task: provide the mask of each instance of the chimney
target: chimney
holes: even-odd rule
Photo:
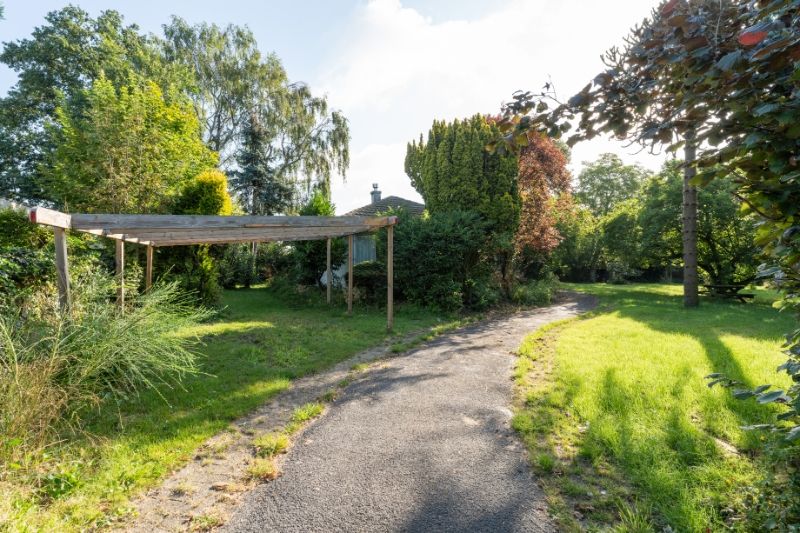
[[[378,184],[377,183],[373,183],[373,189],[371,192],[372,204],[375,204],[381,200],[381,192],[378,188]]]

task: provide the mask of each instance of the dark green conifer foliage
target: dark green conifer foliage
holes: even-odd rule
[[[520,201],[516,183],[517,171],[517,157],[511,154],[489,153],[484,148],[496,133],[495,127],[484,116],[476,115],[471,118],[452,122],[434,121],[426,142],[421,139],[408,144],[405,166],[406,171],[416,189],[424,199],[430,213],[457,211],[476,211],[488,224],[487,229],[494,236],[515,232],[519,219]]]

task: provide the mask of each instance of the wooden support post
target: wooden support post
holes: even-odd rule
[[[348,236],[348,277],[347,300],[348,315],[352,315],[353,291],[353,244],[354,238],[352,234]]]
[[[331,252],[331,238],[327,238],[327,268],[326,272],[327,276],[327,303],[330,304],[331,303],[332,285],[332,272],[331,265],[332,261]]]
[[[124,249],[124,241],[120,240],[115,240],[116,248],[115,261],[117,284],[117,305],[122,311],[124,308],[125,299],[124,278],[124,266],[125,262]]]
[[[69,274],[66,233],[64,229],[59,227],[54,227],[55,245],[55,255],[57,274],[57,283],[59,295],[59,302],[60,308],[64,311],[69,308],[70,297]]]
[[[387,226],[387,330],[392,332],[394,319],[393,312],[393,232],[393,226]]]
[[[145,290],[149,291],[152,286],[153,257],[154,248],[151,244],[146,247],[146,261],[145,284]]]

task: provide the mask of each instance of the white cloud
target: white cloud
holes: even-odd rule
[[[584,0],[514,0],[476,20],[454,20],[436,23],[415,10],[403,6],[399,0],[372,0],[357,10],[342,42],[332,48],[328,63],[318,82],[328,94],[331,104],[342,109],[351,122],[353,156],[347,183],[334,183],[334,198],[340,213],[367,202],[371,182],[379,182],[384,193],[410,197],[412,189],[402,169],[406,143],[428,130],[433,119],[451,119],[479,113],[497,113],[501,103],[517,89],[536,90],[551,77],[562,97],[576,92],[603,67],[598,56],[610,46],[619,43],[630,27],[646,16],[656,1],[626,0],[591,2]],[[615,151],[628,161],[638,161],[655,168],[661,161],[645,155],[634,156],[618,142],[599,140],[575,148],[573,155],[575,165],[604,151]]]

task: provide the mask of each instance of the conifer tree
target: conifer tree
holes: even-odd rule
[[[285,212],[293,205],[295,188],[291,182],[281,176],[272,168],[269,155],[271,147],[269,133],[259,120],[257,114],[252,113],[246,123],[242,135],[242,145],[236,157],[239,168],[233,175],[231,182],[232,189],[240,196],[240,201],[247,211],[252,214],[265,215],[272,215]]]

